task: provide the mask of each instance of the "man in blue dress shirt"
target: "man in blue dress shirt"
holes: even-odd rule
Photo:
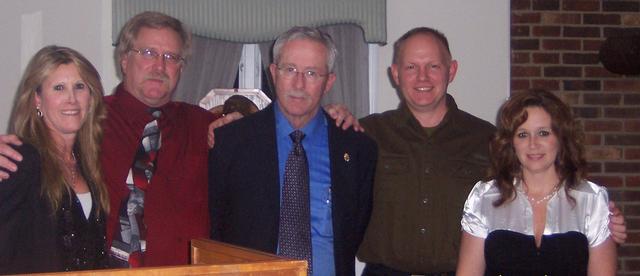
[[[321,99],[331,88],[336,78],[333,68],[337,50],[331,38],[314,28],[294,27],[276,39],[273,50],[274,63],[269,67],[277,97],[274,103],[261,111],[215,130],[216,143],[210,155],[209,200],[213,239],[268,252],[280,254],[287,241],[279,240],[282,222],[281,210],[283,206],[286,162],[289,154],[295,146],[289,134],[295,131],[302,131],[304,138],[301,143],[306,153],[308,168],[309,211],[305,218],[310,224],[311,264],[313,275],[355,275],[354,259],[368,223],[371,210],[373,178],[377,153],[375,143],[363,134],[351,130],[340,130],[320,106]]]

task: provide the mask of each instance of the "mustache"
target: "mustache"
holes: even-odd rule
[[[162,72],[151,72],[144,77],[144,80],[156,80],[167,81],[169,80],[169,76],[166,74]]]
[[[288,90],[290,91],[285,91],[285,96],[288,96],[302,98],[309,98],[309,96],[306,92],[299,90]]]

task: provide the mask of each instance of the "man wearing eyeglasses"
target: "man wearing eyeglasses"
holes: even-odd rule
[[[210,227],[208,212],[207,193],[208,126],[215,118],[212,114],[196,106],[171,100],[185,62],[184,56],[190,45],[190,35],[180,21],[167,15],[155,12],[143,12],[130,19],[121,30],[116,50],[123,80],[115,89],[113,95],[104,97],[108,113],[102,124],[103,134],[101,149],[102,168],[110,199],[105,254],[109,254],[111,267],[131,267],[188,264],[190,239],[208,236]],[[15,164],[10,159],[18,161],[22,158],[6,144],[20,144],[14,135],[0,135],[0,167],[15,172]],[[0,170],[0,181],[9,175]]]
[[[109,113],[105,123],[101,158],[104,173],[109,189],[111,208],[107,223],[107,231],[110,244],[109,252],[113,266],[150,266],[188,263],[188,247],[190,239],[198,237],[207,237],[209,229],[207,206],[207,161],[208,145],[206,140],[208,124],[214,119],[213,115],[195,106],[171,100],[185,62],[184,58],[190,43],[190,35],[180,21],[172,17],[157,12],[144,12],[131,18],[121,30],[116,51],[124,82],[117,86],[113,95],[105,97]],[[150,126],[154,121],[160,134],[155,151],[141,148]],[[145,174],[136,173],[142,165]]]
[[[107,253],[111,256],[112,266],[152,266],[188,264],[190,239],[210,236],[210,226],[207,205],[207,168],[209,144],[207,140],[209,127],[222,120],[213,121],[215,117],[199,107],[184,103],[171,101],[171,96],[177,86],[190,44],[190,35],[178,19],[156,12],[143,12],[130,19],[121,30],[116,50],[123,80],[115,89],[113,95],[105,97],[108,114],[102,125],[104,133],[101,151],[102,167],[110,198],[110,211],[107,221]],[[15,135],[0,135],[0,167],[10,171],[16,171],[15,162],[22,159],[8,144],[20,144]],[[342,127],[349,127],[354,117],[345,116],[344,110],[334,110],[339,122],[346,122]],[[0,169],[0,181],[9,177],[8,173]]]
[[[297,259],[308,260],[310,275],[355,275],[354,260],[370,216],[373,176],[377,149],[374,143],[362,133],[340,130],[320,107],[321,98],[329,91],[336,78],[332,71],[337,51],[331,38],[316,29],[305,27],[295,27],[278,37],[273,48],[274,63],[269,67],[277,95],[276,102],[258,113],[215,130],[216,143],[210,155],[209,197],[213,239]],[[296,165],[297,156],[302,156],[304,165]]]
[[[102,124],[103,134],[101,149],[101,163],[110,198],[110,210],[107,219],[107,247],[104,254],[109,254],[111,267],[131,267],[188,264],[190,239],[208,236],[210,227],[207,198],[208,127],[215,118],[212,114],[196,106],[171,100],[185,62],[184,56],[190,45],[190,35],[180,21],[167,15],[155,12],[143,12],[130,19],[121,30],[116,51],[123,79],[112,95],[104,97],[108,113]],[[5,143],[20,144],[15,136],[1,135],[0,140],[0,167],[15,172],[15,165],[8,158],[18,161],[22,158]],[[0,181],[8,176],[4,171],[0,170]]]

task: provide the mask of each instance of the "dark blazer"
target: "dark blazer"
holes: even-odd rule
[[[53,231],[52,221],[47,216],[50,210],[40,196],[41,181],[40,174],[40,157],[36,149],[28,143],[24,143],[21,147],[14,148],[23,156],[23,161],[18,164],[18,170],[10,174],[10,178],[0,183],[0,274],[5,274],[39,272],[55,271],[60,269],[59,262],[60,257],[55,248],[55,242],[54,235],[48,235],[42,230]]]
[[[22,146],[15,148],[24,158],[18,165],[19,169],[14,173],[10,173],[10,178],[0,183],[0,274],[67,271],[107,268],[107,261],[105,249],[105,233],[104,214],[96,212],[96,193],[92,192],[93,205],[89,219],[86,219],[79,201],[74,194],[64,194],[59,207],[54,214],[46,198],[41,195],[41,166],[47,166],[41,163],[40,156],[36,148],[25,142]]]
[[[276,254],[279,222],[280,185],[275,125],[274,104],[263,110],[216,130],[215,135],[216,142],[209,158],[209,203],[212,227],[211,238],[216,240]],[[363,134],[351,130],[343,131],[335,126],[335,121],[327,116],[330,158],[335,267],[337,275],[355,275],[354,265],[355,255],[364,235],[371,211],[373,178],[377,155],[377,149],[375,143]]]

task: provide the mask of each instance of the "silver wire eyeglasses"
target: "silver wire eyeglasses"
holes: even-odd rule
[[[328,75],[327,73],[323,74],[316,72],[318,71],[312,70],[299,71],[296,67],[290,65],[286,65],[284,66],[277,66],[278,71],[282,74],[285,78],[292,79],[298,75],[298,73],[301,73],[306,80],[309,81],[317,81],[327,76]]]
[[[148,48],[138,49],[133,48],[129,50],[140,55],[145,59],[150,60],[155,60],[157,57],[162,56],[163,60],[169,64],[174,64],[176,65],[184,62],[184,58],[180,55],[169,52],[162,53],[162,54],[158,53],[155,49],[151,48]]]

